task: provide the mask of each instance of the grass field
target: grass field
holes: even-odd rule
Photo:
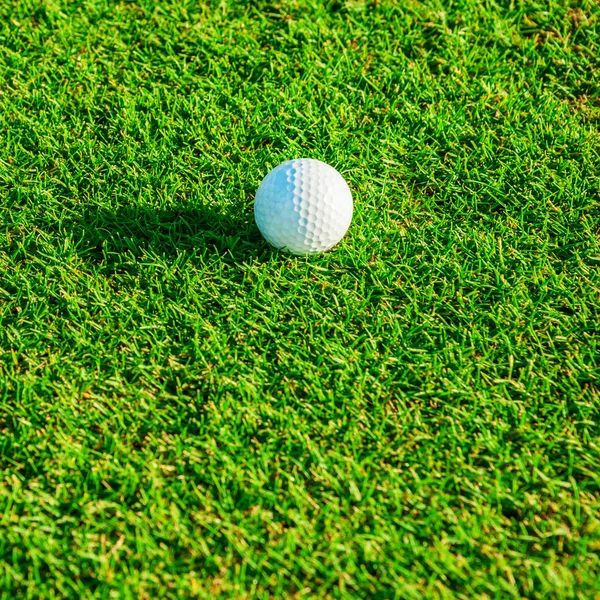
[[[341,598],[402,599],[600,598],[600,4],[590,1],[392,1],[80,1],[0,0],[0,593],[2,598]],[[355,221],[335,251],[313,258],[292,257],[268,248],[253,223],[252,206],[255,187],[272,166],[298,155],[323,159],[343,172],[355,196]]]

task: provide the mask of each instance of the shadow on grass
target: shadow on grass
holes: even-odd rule
[[[69,220],[62,220],[60,228],[72,238],[79,254],[84,260],[101,263],[107,270],[130,270],[138,260],[150,259],[154,256],[173,257],[183,254],[205,257],[213,253],[224,259],[242,262],[257,258],[265,260],[274,252],[264,241],[257,229],[251,212],[239,210],[237,214],[230,214],[208,206],[174,206],[167,208],[144,206],[127,205],[112,209],[96,206],[87,208]]]

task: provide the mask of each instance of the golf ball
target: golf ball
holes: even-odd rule
[[[257,190],[254,206],[254,213],[257,226],[264,237],[274,247],[296,254],[312,254],[328,250],[338,243],[345,234],[352,220],[353,208],[352,196],[349,187],[340,173],[328,164],[314,159],[300,158],[282,163],[267,174]]]

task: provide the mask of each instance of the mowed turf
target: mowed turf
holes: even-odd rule
[[[595,2],[361,1],[0,1],[0,588],[3,598],[474,598],[600,598],[600,7]],[[342,171],[355,194],[355,221],[341,244],[330,253],[308,258],[287,256],[268,247],[254,225],[251,202],[262,176],[282,160],[301,156],[323,159]]]

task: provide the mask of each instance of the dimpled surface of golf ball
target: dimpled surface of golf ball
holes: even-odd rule
[[[338,171],[326,163],[314,159],[298,158],[281,164],[268,173],[257,190],[254,206],[255,220],[260,231],[266,240],[276,248],[296,254],[312,254],[327,251],[340,241],[347,231],[352,219],[353,207],[352,195],[346,182]]]

